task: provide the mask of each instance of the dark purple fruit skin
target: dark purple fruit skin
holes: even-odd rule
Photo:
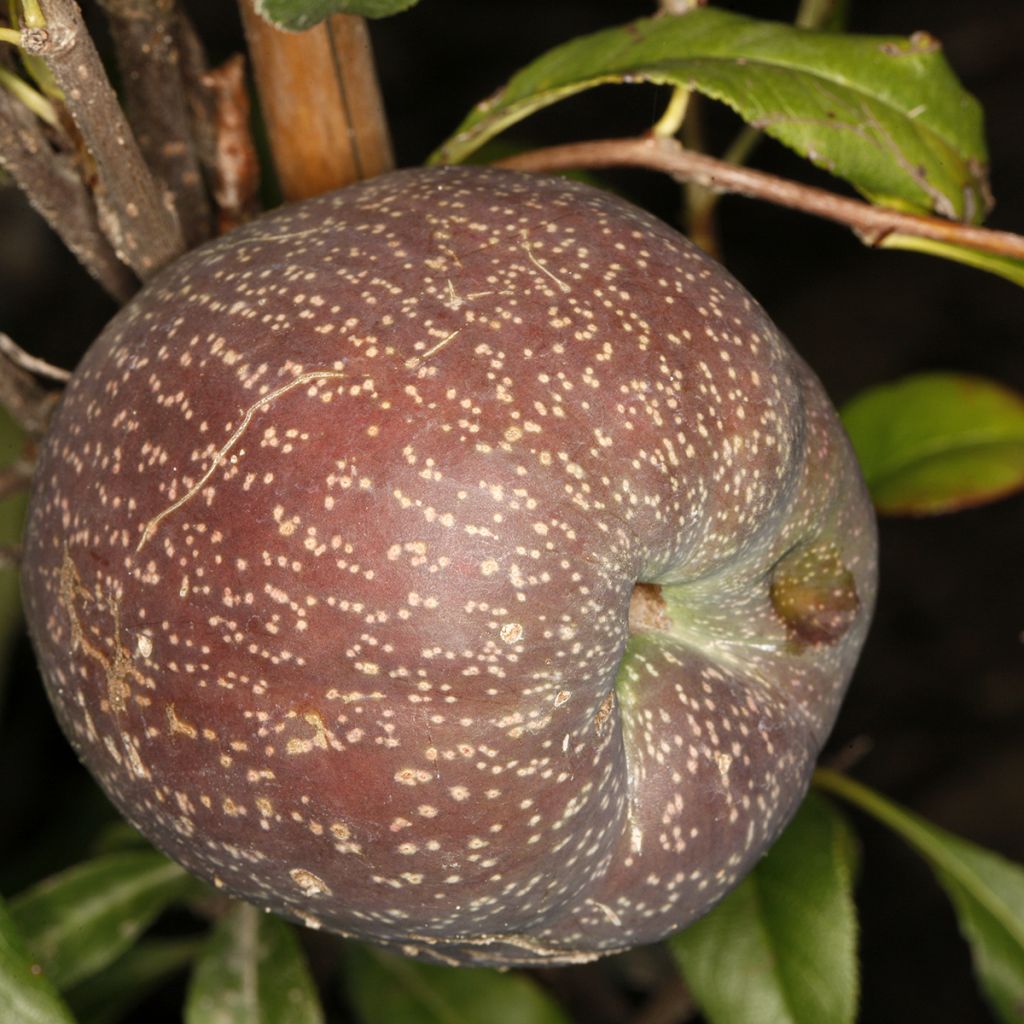
[[[126,817],[167,854],[229,893],[309,924],[448,962],[503,965],[572,962],[656,940],[703,914],[750,870],[798,807],[862,645],[875,593],[875,522],[850,449],[820,384],[742,287],[674,230],[618,199],[576,183],[484,169],[442,168],[398,173],[277,211],[186,256],[160,275],[108,325],[70,382],[41,455],[27,526],[23,581],[26,611],[51,703],[79,755]]]

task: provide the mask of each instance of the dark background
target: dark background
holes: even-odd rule
[[[876,621],[826,757],[937,823],[1024,862],[1024,542],[1024,499],[1019,496],[982,508],[935,519],[882,522],[882,584]],[[866,386],[913,372],[941,369],[989,375],[1024,390],[1024,290],[978,271],[914,254],[869,251],[843,228],[747,200],[728,196],[719,207],[724,259],[814,367],[839,405]],[[421,6],[372,28],[399,164],[420,163],[453,129],[469,106],[542,51],[570,37],[651,12],[645,2],[569,0],[422,0]],[[860,881],[865,1021],[985,1022],[992,1019],[977,995],[952,913],[922,863],[886,832],[855,816],[864,847]],[[88,852],[97,827],[111,813],[55,731],[24,641],[0,703],[0,890],[7,894]],[[1024,65],[1024,5],[1015,0],[852,0],[850,24],[857,31],[902,34],[925,28],[940,39],[955,70],[986,109],[996,207],[989,225],[1024,233]],[[70,368],[114,309],[13,190],[0,190],[0,327],[31,351]],[[532,144],[639,132],[652,123],[664,104],[665,92],[638,86],[601,90],[573,99],[515,128],[515,137]],[[621,1019],[631,998],[586,999],[630,973],[611,966],[552,980],[594,1024]],[[217,61],[241,47],[233,3],[189,3]],[[629,171],[609,179],[633,199],[672,220],[678,207],[678,189],[653,174]],[[847,191],[773,143],[765,142],[751,161],[763,169]],[[739,127],[729,112],[708,106],[708,134],[721,148]],[[721,3],[758,16],[790,18],[795,3]]]

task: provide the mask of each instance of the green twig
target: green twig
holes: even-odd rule
[[[20,47],[21,43],[21,32],[15,29],[4,27],[0,27],[0,42],[5,42]]]
[[[673,137],[679,132],[685,120],[691,93],[690,89],[684,86],[678,86],[673,89],[672,94],[664,112],[652,129],[652,135],[663,137]]]
[[[21,5],[25,27],[32,29],[42,29],[46,27],[46,22],[39,5],[38,0],[21,0]]]
[[[0,67],[0,88],[5,89],[36,116],[52,127],[56,127],[58,123],[57,114],[51,102],[28,83],[6,68]]]
[[[836,22],[842,18],[844,4],[839,0],[801,0],[794,22],[797,27],[813,30],[818,30],[837,27]]]

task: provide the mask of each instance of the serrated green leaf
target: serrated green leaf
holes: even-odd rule
[[[11,913],[30,951],[37,958],[54,984],[62,990],[97,973],[130,948],[139,936],[172,901],[187,894],[195,882],[183,869],[151,849],[113,854],[88,861],[41,882],[11,901]]]
[[[349,943],[345,955],[345,983],[362,1024],[500,1024],[568,1024],[567,1019],[554,1001],[524,973],[506,973],[484,968],[454,968],[421,962],[391,954],[372,947]]]
[[[998,1018],[1006,1024],[1024,1023],[1024,867],[936,826],[847,777],[822,769],[815,774],[815,785],[852,803],[892,829],[925,858],[953,903],[961,929],[970,946],[976,975]]]
[[[254,0],[255,11],[267,21],[281,28],[293,31],[306,30],[335,14],[348,14],[374,18],[380,18],[399,13],[415,5],[419,0]]]
[[[961,245],[899,233],[893,233],[888,235],[877,244],[882,248],[891,248],[926,253],[964,264],[1003,277],[1020,286],[1024,286],[1024,260],[1008,256],[988,252]]]
[[[978,377],[945,373],[920,374],[870,389],[850,401],[842,411],[843,422],[850,436],[877,509],[882,513],[920,515],[946,512],[990,501],[1024,487],[1024,398],[999,383]]]
[[[141,941],[129,950],[109,967],[70,990],[67,997],[79,1024],[116,1024],[155,989],[174,975],[184,970],[195,957],[202,945],[202,940],[197,938],[180,939],[154,939]]]
[[[49,979],[28,952],[14,922],[2,900],[0,900],[0,1021],[22,1024],[74,1024],[74,1019]]]
[[[302,950],[291,925],[244,903],[237,903],[218,923],[196,966],[190,983],[185,1012],[185,1024],[323,1024],[324,1018],[318,995]]]
[[[856,950],[857,925],[852,896],[854,846],[848,826],[829,802],[811,793],[779,841],[745,881],[704,918],[668,941],[701,1011],[712,1024],[755,1022],[759,1024],[852,1024],[856,1016],[858,989]]]
[[[600,84],[639,81],[690,88],[729,105],[746,121],[848,182],[875,201],[916,211],[931,211],[966,220],[980,220],[989,204],[985,175],[986,153],[980,107],[960,86],[933,38],[920,32],[909,39],[816,32],[743,16],[711,7],[702,7],[680,16],[645,19],[576,39],[546,53],[515,75],[504,88],[477,106],[431,160],[456,163],[497,133],[547,105]]]

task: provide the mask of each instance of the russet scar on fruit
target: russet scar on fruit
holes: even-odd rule
[[[104,330],[70,381],[39,459],[25,540],[23,598],[49,696],[72,745],[120,810],[161,849],[224,891],[307,924],[447,963],[506,965],[572,963],[659,939],[705,913],[753,867],[798,807],[855,665],[875,600],[875,521],[848,444],[820,384],[742,286],[672,229],[619,199],[575,182],[476,168],[403,171],[277,211],[189,254],[156,277]]]

